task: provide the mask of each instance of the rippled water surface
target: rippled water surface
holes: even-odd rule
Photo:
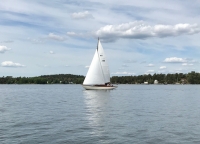
[[[97,91],[93,90],[89,91],[84,90],[81,85],[0,85],[0,144],[34,144],[43,143],[47,144],[78,143],[137,143],[141,144],[150,143],[174,144],[185,143],[200,143],[200,85],[118,85],[117,90],[103,91]]]

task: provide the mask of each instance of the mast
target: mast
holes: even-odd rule
[[[97,52],[98,50],[98,49],[99,37],[98,38],[97,47]]]

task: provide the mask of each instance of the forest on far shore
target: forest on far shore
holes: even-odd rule
[[[178,84],[176,83],[183,84],[200,84],[200,73],[198,73],[193,71],[187,74],[180,73],[170,74],[153,74],[133,76],[115,76],[111,77],[111,83],[116,84],[143,84],[144,82],[148,82],[148,84],[153,84],[155,80],[157,80],[159,84]],[[18,77],[6,76],[0,77],[0,84],[82,84],[84,80],[85,77],[81,75],[65,74],[60,74],[56,75],[44,75],[36,77]]]

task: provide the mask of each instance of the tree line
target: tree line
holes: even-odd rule
[[[60,74],[56,75],[44,75],[36,77],[17,77],[15,78],[11,76],[1,77],[0,78],[0,84],[81,84],[83,81],[85,77],[80,75],[64,74]]]
[[[200,73],[197,73],[193,71],[187,74],[180,73],[170,74],[153,74],[133,76],[115,76],[111,77],[111,82],[114,84],[141,84],[145,82],[148,82],[149,84],[153,84],[156,79],[160,84],[174,84],[178,83],[183,84],[200,84]],[[13,76],[0,77],[0,84],[82,84],[84,80],[85,77],[81,75],[63,74],[60,74],[56,75],[44,75],[36,77],[11,77]]]
[[[150,74],[146,75],[130,76],[113,76],[111,79],[112,83],[125,84],[141,84],[145,82],[148,82],[148,84],[153,84],[155,80],[157,80],[159,84],[200,84],[200,73],[197,73],[193,71],[187,74],[180,73],[170,74],[156,74],[156,73],[152,75]]]

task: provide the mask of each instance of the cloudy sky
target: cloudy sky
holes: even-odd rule
[[[143,0],[139,1],[121,0],[57,0],[50,1],[44,0],[36,0],[32,1],[22,0],[6,0],[0,3],[0,76],[35,76],[53,74],[75,74],[86,75],[89,66],[93,57],[97,43],[97,39],[99,36],[105,51],[110,68],[111,76],[118,75],[133,75],[161,73],[174,73],[179,72],[186,73],[192,71],[200,72],[200,9],[200,0],[189,1],[177,0]]]

